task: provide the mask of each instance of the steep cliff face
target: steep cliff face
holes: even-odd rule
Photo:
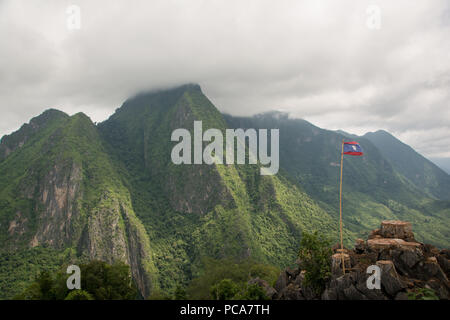
[[[24,144],[17,148],[0,163],[0,174],[4,177],[0,184],[2,207],[0,214],[3,241],[0,250],[13,254],[36,247],[45,247],[60,252],[71,248],[78,252],[72,262],[85,259],[98,259],[109,262],[124,261],[131,265],[133,275],[142,294],[146,296],[157,281],[156,271],[153,264],[148,237],[140,222],[135,216],[130,203],[130,196],[111,164],[109,157],[105,152],[96,128],[89,118],[82,114],[77,114],[71,117],[58,117],[58,121],[44,123],[34,135],[26,138]],[[15,135],[24,135],[20,131]]]
[[[390,220],[382,222],[380,228],[372,231],[367,240],[357,239],[354,249],[344,249],[343,253],[335,246],[334,253],[329,260],[330,273],[321,292],[312,290],[305,280],[306,273],[312,270],[304,270],[302,261],[298,259],[299,267],[294,269],[288,268],[280,274],[274,288],[270,288],[265,282],[252,280],[264,288],[271,298],[285,300],[376,300],[441,299],[448,300],[450,296],[450,253],[448,249],[440,250],[431,245],[416,242],[410,222]],[[379,269],[379,287],[368,286],[368,283],[374,284],[373,269],[376,265]],[[345,262],[345,275],[342,266],[342,262]],[[372,271],[368,270],[371,265]]]
[[[170,157],[173,146],[178,142],[171,142],[171,133],[176,129],[185,128],[194,136],[194,121],[202,121],[203,132],[211,128],[222,130],[224,138],[227,125],[222,115],[206,97],[198,85],[186,85],[172,90],[146,93],[127,100],[109,119],[99,125],[99,131],[116,166],[123,176],[130,191],[133,207],[137,216],[143,223],[151,240],[162,289],[170,291],[179,283],[185,283],[201,271],[201,261],[203,257],[223,258],[228,257],[242,258],[250,256],[254,259],[278,265],[289,264],[289,257],[294,258],[297,248],[297,240],[301,233],[302,228],[309,227],[329,229],[334,224],[333,219],[306,195],[284,178],[260,176],[259,166],[249,165],[192,164],[174,165]],[[298,207],[285,203],[294,200]]]
[[[119,260],[127,262],[142,296],[147,296],[157,287],[170,294],[177,285],[185,284],[201,272],[203,258],[250,257],[257,261],[283,267],[295,260],[302,231],[320,230],[333,236],[338,230],[335,219],[337,174],[335,160],[342,136],[310,125],[271,117],[252,120],[227,118],[228,122],[196,85],[186,85],[173,89],[142,94],[128,100],[107,120],[96,126],[82,113],[70,116],[54,110],[45,112],[15,133],[2,139],[0,147],[0,256],[28,261],[24,256],[45,257],[43,268],[52,261],[76,262],[95,259],[111,262]],[[371,144],[362,163],[350,160],[346,164],[349,171],[346,181],[354,186],[348,190],[345,239],[349,240],[380,217],[413,216],[423,228],[418,235],[426,235],[429,229],[436,242],[448,241],[448,203],[422,202],[417,189],[406,182]],[[223,132],[229,127],[280,128],[280,150],[282,170],[275,176],[260,176],[260,165],[193,164],[176,166],[171,160],[171,152],[176,142],[171,142],[171,132],[182,127],[193,133],[194,121],[201,121],[204,130],[215,128]],[[23,282],[32,277],[32,273],[21,276]],[[435,215],[426,215],[420,206],[426,209]],[[405,197],[411,207],[403,204]]]
[[[71,244],[74,237],[74,224],[79,223],[80,208],[78,206],[77,199],[81,196],[80,191],[80,186],[82,182],[82,167],[78,164],[74,163],[68,164],[55,163],[43,177],[42,179],[36,180],[36,184],[33,189],[26,193],[26,197],[31,200],[37,199],[34,211],[36,218],[37,229],[30,242],[30,246],[46,245],[60,249]]]

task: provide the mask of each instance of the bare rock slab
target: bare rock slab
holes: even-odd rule
[[[409,242],[415,242],[414,235],[412,229],[412,224],[409,222],[397,220],[386,220],[381,222],[381,227],[379,233],[383,238],[393,238],[402,239]]]
[[[400,278],[397,273],[394,265],[392,261],[388,260],[381,260],[376,262],[376,265],[380,267],[381,271],[381,284],[388,295],[394,298],[398,292],[406,288],[408,286]]]
[[[381,250],[389,248],[394,248],[409,249],[416,248],[421,246],[421,244],[416,242],[408,242],[402,239],[396,238],[374,238],[376,239],[371,239],[367,240],[367,244],[370,249],[375,250]]]

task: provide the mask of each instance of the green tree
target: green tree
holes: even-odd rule
[[[101,261],[92,261],[88,263],[80,265],[81,273],[81,290],[68,291],[66,281],[68,276],[65,271],[67,269],[63,266],[53,278],[48,271],[41,272],[34,282],[20,294],[14,299],[33,300],[125,300],[135,299],[139,296],[135,285],[132,280],[129,266],[121,262],[118,262],[111,265]]]
[[[269,300],[269,299],[264,291],[262,287],[257,284],[254,284],[247,286],[244,291],[234,297],[239,300]]]
[[[47,271],[43,271],[38,277],[36,281],[39,287],[41,296],[40,299],[43,300],[51,300],[55,298],[53,287],[53,280],[49,272]]]
[[[152,293],[147,298],[147,300],[171,300],[172,298],[173,297],[169,295],[165,293],[164,293],[159,289],[152,291]]]
[[[420,288],[413,291],[409,292],[408,291],[407,297],[408,295],[408,300],[439,300],[439,298],[436,294],[434,290],[426,288]]]
[[[186,300],[187,298],[186,289],[180,286],[177,286],[174,295],[174,299],[177,300]]]
[[[330,240],[322,234],[319,234],[317,231],[313,233],[303,232],[299,250],[300,268],[306,271],[305,276],[305,285],[311,287],[318,295],[323,291],[326,282],[331,274],[331,265],[330,260],[332,253]]]
[[[200,276],[192,280],[187,289],[187,295],[189,299],[216,299],[218,295],[212,288],[220,288],[220,284],[224,280],[228,279],[238,286],[239,292],[243,292],[247,286],[247,283],[250,279],[258,277],[265,280],[270,284],[273,284],[276,280],[280,272],[278,268],[268,265],[257,263],[249,259],[248,260],[236,261],[232,259],[225,259],[217,260],[208,258],[203,261],[204,269]],[[226,280],[222,285],[229,285]]]
[[[233,298],[239,291],[240,290],[238,284],[236,284],[233,280],[229,279],[223,279],[218,283],[212,286],[210,290],[211,295],[214,300],[229,300]]]
[[[21,293],[13,297],[14,300],[41,300],[41,291],[38,283],[34,282]]]
[[[66,300],[94,300],[91,294],[83,290],[74,290],[70,292],[65,299]]]
[[[138,294],[137,290],[132,280],[129,268],[129,266],[121,262],[117,262],[111,265],[101,261],[92,261],[85,265],[80,265],[81,273],[81,288],[92,294],[95,300],[126,300],[135,299]]]

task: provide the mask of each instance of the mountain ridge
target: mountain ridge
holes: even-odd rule
[[[3,138],[0,143],[0,223],[1,254],[11,257],[29,254],[31,249],[40,257],[50,254],[74,263],[84,259],[121,260],[131,265],[131,272],[142,296],[146,297],[157,289],[170,292],[202,273],[202,261],[205,257],[242,259],[251,257],[257,261],[285,267],[296,259],[300,236],[304,230],[322,230],[337,240],[337,184],[341,134],[317,127],[304,120],[293,120],[279,113],[260,115],[248,119],[222,114],[203,93],[199,85],[189,84],[175,88],[142,93],[128,99],[106,120],[96,125],[83,112],[70,116],[56,110],[48,110],[17,131]],[[422,196],[420,188],[401,174],[370,140],[361,137],[366,159],[345,159],[344,194],[345,241],[349,243],[362,233],[372,229],[381,218],[402,218],[423,226],[417,235],[436,244],[448,245],[450,235],[446,224],[450,207],[446,202]],[[260,176],[259,165],[175,165],[170,161],[171,132],[178,127],[193,131],[193,121],[202,120],[204,129],[216,128],[222,131],[228,128],[280,128],[280,172],[274,176]],[[0,284],[0,292],[7,287],[9,296],[22,287],[30,273],[25,273],[11,283]],[[0,264],[0,270],[9,267]]]
[[[379,220],[400,219],[411,220],[417,225],[424,229],[417,232],[418,238],[433,244],[447,246],[449,234],[447,229],[441,225],[443,219],[447,222],[450,205],[443,197],[443,203],[434,202],[435,197],[431,198],[421,190],[422,186],[415,184],[396,169],[389,159],[382,154],[378,147],[365,137],[353,136],[361,145],[365,154],[361,157],[344,157],[343,200],[345,229],[351,231],[359,237],[364,237],[362,230],[369,230],[375,228]],[[338,196],[340,156],[340,145],[343,139],[349,138],[341,132],[322,129],[304,120],[294,119],[278,114],[275,118],[268,113],[252,117],[241,117],[225,116],[231,128],[280,128],[280,167],[286,171],[295,182],[299,185],[323,207],[329,212],[339,212]],[[436,217],[434,206],[440,214]]]
[[[400,172],[407,178],[423,190],[429,193],[429,195],[440,199],[450,200],[450,176],[443,170],[417,152],[409,146],[397,139],[385,130],[379,130],[375,132],[366,133],[364,136],[377,146],[383,154],[396,168]]]

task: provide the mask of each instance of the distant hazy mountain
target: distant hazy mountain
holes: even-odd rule
[[[0,147],[0,298],[9,298],[24,288],[42,267],[53,270],[64,263],[75,263],[95,259],[111,262],[120,260],[129,264],[141,295],[147,296],[158,288],[171,293],[177,285],[186,283],[201,272],[203,258],[250,257],[257,261],[283,267],[295,261],[302,231],[321,230],[337,241],[338,234],[338,192],[340,144],[345,135],[319,128],[303,120],[291,120],[285,114],[275,113],[243,118],[222,115],[202,92],[199,86],[190,84],[169,90],[144,93],[129,99],[107,120],[97,126],[83,113],[71,116],[56,110],[48,110],[12,134],[1,138]],[[401,151],[397,157],[387,153],[380,141],[369,135],[358,139],[365,152],[364,157],[346,157],[344,167],[344,201],[345,237],[347,244],[377,226],[382,219],[400,219],[412,221],[419,239],[448,248],[450,241],[450,204],[444,200],[448,194],[447,175],[412,150]],[[172,130],[185,127],[192,133],[194,120],[203,120],[203,129],[216,128],[223,132],[226,128],[279,128],[281,170],[276,176],[260,176],[258,165],[174,165],[170,156],[174,142],[170,141]],[[393,137],[387,140],[393,153],[398,147],[398,141]],[[412,155],[418,159],[405,168]]]
[[[430,161],[418,153],[409,146],[400,141],[386,131],[382,130],[365,134],[364,137],[370,140],[374,145],[378,147],[383,156],[391,162],[397,171],[408,179],[421,190],[438,199],[450,200],[450,177],[447,173]]]
[[[450,158],[431,158],[429,159],[443,170],[450,174]]]
[[[413,221],[419,239],[441,246],[448,246],[450,242],[450,202],[446,200],[450,190],[448,183],[448,175],[408,147],[427,166],[419,173],[428,172],[425,180],[408,178],[411,171],[396,165],[387,156],[383,145],[376,145],[365,136],[359,137],[343,132],[330,131],[319,128],[304,120],[298,119],[291,119],[285,114],[272,112],[251,117],[240,117],[226,116],[229,126],[236,128],[280,128],[280,166],[290,179],[296,183],[332,215],[339,216],[339,179],[340,147],[342,140],[357,139],[364,151],[364,157],[345,156],[343,185],[344,195],[343,203],[346,237],[349,242],[357,236],[363,236],[368,229],[376,227],[381,219],[401,219]],[[412,157],[411,153],[400,152],[399,158],[406,157],[405,164]]]

